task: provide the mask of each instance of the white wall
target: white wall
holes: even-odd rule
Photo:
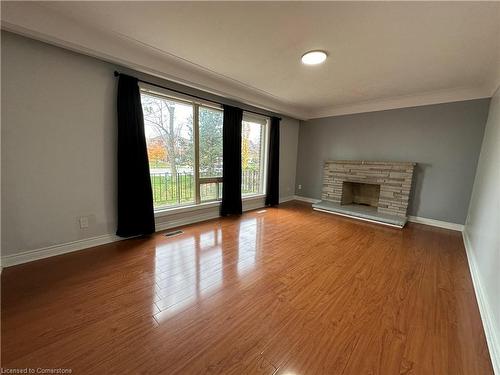
[[[116,229],[116,81],[112,72],[119,67],[82,55],[2,31],[2,88],[1,137],[2,257],[83,239],[114,234]],[[280,193],[288,196],[288,189],[294,190],[298,127],[298,121],[284,118],[281,134],[281,161]],[[79,229],[78,216],[90,216],[89,229]],[[159,227],[164,227],[169,218],[158,218]],[[246,204],[246,208],[254,208],[256,203]],[[178,214],[172,221],[179,222]]]
[[[473,276],[483,319],[493,362],[496,366],[496,373],[500,375],[500,89],[491,100],[488,118],[474,184],[468,216],[465,227],[464,235]]]

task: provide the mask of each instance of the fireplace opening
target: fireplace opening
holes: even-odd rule
[[[365,206],[378,207],[378,205],[380,194],[380,184],[373,184],[353,182],[344,181],[342,187],[341,205],[357,204]]]

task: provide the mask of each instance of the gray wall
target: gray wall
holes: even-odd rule
[[[115,130],[116,84],[112,74],[115,66],[12,34],[2,32],[2,104],[2,169],[2,255],[20,252],[115,232],[115,163],[116,155]],[[89,215],[90,223],[88,230],[80,230],[76,217]]]
[[[281,120],[280,131],[280,173],[279,177],[280,181],[280,189],[279,191],[280,199],[285,198],[292,198],[294,194],[296,178],[296,168],[298,147],[299,127],[300,121],[285,117]]]
[[[1,144],[2,255],[9,255],[53,245],[114,233],[116,229],[116,162],[116,81],[112,72],[120,67],[89,57],[2,31],[1,77],[2,81]],[[289,196],[288,189],[293,191],[296,164],[298,120],[284,118],[281,129],[282,171],[280,178],[280,193]],[[89,216],[90,224],[88,229],[79,229],[78,216]],[[179,85],[164,82],[172,87]]]
[[[296,183],[302,185],[302,190],[296,189],[297,195],[313,198],[321,198],[322,167],[324,160],[349,159],[392,161],[413,161],[418,163],[414,176],[414,184],[409,209],[409,215],[463,224],[465,221],[489,106],[490,99],[475,100],[367,113],[332,117],[311,120],[301,123],[299,137],[299,146]]]
[[[480,288],[484,299],[482,305],[488,315],[485,330],[490,333],[489,343],[491,356],[495,357],[496,365],[500,366],[500,279],[499,273],[500,267],[500,138],[500,89],[497,89],[496,95],[492,99],[473,190],[465,232],[466,242],[468,242],[470,252],[469,256],[475,265],[478,281],[476,288]],[[500,375],[500,367],[495,369]],[[496,344],[496,351],[491,350]]]

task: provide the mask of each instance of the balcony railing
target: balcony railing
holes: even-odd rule
[[[171,205],[181,205],[195,202],[195,182],[193,173],[178,173],[174,176],[169,172],[162,173],[152,172],[150,175],[153,193],[153,201],[155,207]],[[259,193],[261,184],[259,171],[247,169],[242,171],[242,195],[249,195]],[[202,202],[221,199],[222,195],[222,183],[215,183],[208,183],[200,184],[200,194]]]

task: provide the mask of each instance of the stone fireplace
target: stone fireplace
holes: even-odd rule
[[[412,179],[415,163],[411,162],[348,161],[326,161],[324,167],[323,178],[322,201],[312,206],[316,209],[360,218],[371,221],[375,221],[401,227],[406,223],[407,211],[412,183]]]

